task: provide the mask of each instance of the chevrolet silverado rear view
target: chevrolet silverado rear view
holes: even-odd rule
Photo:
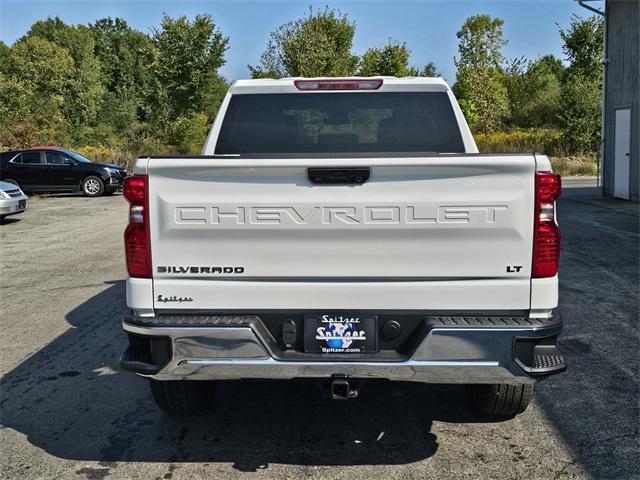
[[[161,409],[181,415],[210,407],[216,380],[308,378],[325,382],[328,394],[337,400],[357,397],[359,384],[368,378],[468,385],[470,400],[484,413],[509,417],[524,411],[530,401],[535,380],[566,369],[555,343],[563,325],[557,312],[560,235],[554,205],[560,193],[560,180],[543,154],[480,154],[456,100],[444,80],[423,78],[347,78],[238,80],[231,86],[212,127],[201,156],[138,158],[133,176],[126,178],[123,192],[130,205],[130,221],[125,234],[128,309],[123,325],[130,341],[120,366],[150,379],[152,394]]]

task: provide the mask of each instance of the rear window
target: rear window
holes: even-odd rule
[[[318,153],[363,153],[408,152],[464,153],[465,149],[454,113],[446,92],[387,92],[363,93],[352,93],[243,94],[232,96],[222,126],[215,153],[220,154],[291,153],[309,154]]]
[[[20,151],[11,151],[7,152],[4,152],[0,154],[0,162],[4,163],[8,162],[18,155]],[[19,161],[19,156],[18,159]]]

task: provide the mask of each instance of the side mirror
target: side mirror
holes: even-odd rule
[[[70,159],[66,159],[65,162],[66,165],[70,167],[72,167],[76,164],[75,163],[74,161]]]

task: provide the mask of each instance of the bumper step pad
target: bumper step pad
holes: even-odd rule
[[[564,357],[560,353],[555,345],[539,345],[534,348],[533,363],[533,367],[530,372],[532,375],[548,375],[563,372],[567,367]]]
[[[547,369],[564,368],[565,366],[564,358],[560,355],[536,355],[534,359],[534,369]]]
[[[567,369],[566,364],[563,356],[560,354],[555,346],[551,347],[547,346],[537,346],[534,352],[534,363],[532,373],[537,374],[543,374],[558,373]]]

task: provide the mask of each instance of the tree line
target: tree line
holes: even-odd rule
[[[167,152],[188,153],[198,152],[229,85],[219,73],[231,40],[221,32],[210,15],[173,18],[165,15],[160,25],[148,34],[132,29],[124,19],[105,18],[88,25],[70,25],[57,18],[38,21],[10,47],[0,41],[0,148],[18,148],[36,144],[56,144],[77,147],[90,146],[131,153]],[[485,15],[468,17],[457,33],[459,51],[454,60],[457,72],[453,88],[470,125],[480,138],[521,139],[524,143],[516,148],[528,148],[532,141],[548,153],[577,154],[597,151],[599,141],[601,72],[603,27],[601,19],[572,17],[568,28],[558,28],[568,66],[551,54],[537,59],[504,58],[503,20]],[[272,32],[258,64],[248,66],[252,78],[278,78],[288,76],[438,76],[435,64],[412,65],[410,51],[405,42],[393,40],[371,48],[359,56],[352,51],[357,24],[339,11],[328,8],[308,11],[305,16],[287,23]]]

